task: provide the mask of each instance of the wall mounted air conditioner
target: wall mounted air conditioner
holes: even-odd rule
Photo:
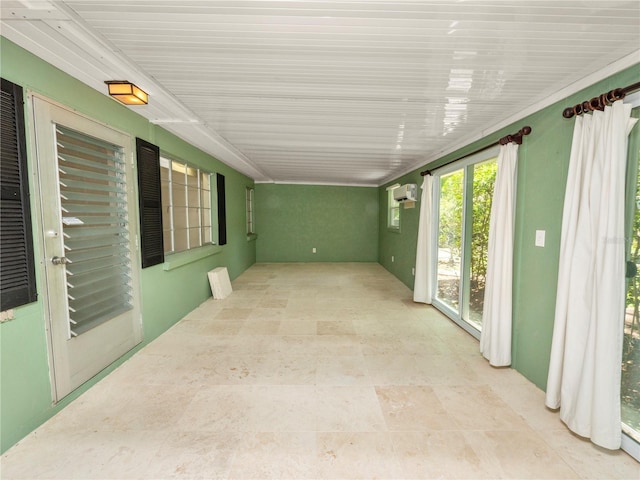
[[[405,184],[393,190],[394,199],[400,203],[405,202],[416,202],[417,184]]]

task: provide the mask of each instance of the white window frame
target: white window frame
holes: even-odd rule
[[[163,201],[163,223],[164,253],[168,255],[187,251],[213,244],[213,194],[214,184],[213,173],[198,167],[174,156],[161,152],[160,159],[160,169],[168,169],[168,180],[161,178],[161,185]],[[185,206],[187,213],[184,219],[185,228],[180,226],[180,230],[186,230],[186,248],[177,247],[176,232],[176,221],[177,217],[173,195],[175,189],[176,179],[175,175],[180,175],[179,169],[184,169],[185,175],[189,170],[194,171],[197,179],[197,205],[193,206],[190,202],[188,191],[189,185],[184,181],[185,193]],[[199,224],[194,227],[190,226],[189,209],[196,208],[198,212]],[[202,184],[202,175],[208,176],[209,190],[205,189]],[[207,213],[202,211],[209,210],[208,218],[209,226],[203,221]],[[194,228],[198,228],[197,237],[192,237]],[[208,198],[207,204],[202,205],[204,197]]]
[[[399,183],[397,183],[388,187],[387,188],[387,226],[388,230],[396,232],[400,232],[400,226],[401,222],[400,217],[400,202],[396,201],[393,193],[395,189],[401,186]],[[393,221],[395,211],[397,211],[397,226]]]
[[[255,216],[254,211],[255,205],[254,201],[255,197],[255,189],[252,187],[246,187],[246,231],[247,235],[255,235]]]

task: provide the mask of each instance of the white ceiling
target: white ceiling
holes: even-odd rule
[[[133,109],[258,181],[302,183],[378,185],[502,127],[584,85],[585,77],[593,81],[640,61],[640,1],[626,1],[501,1],[399,1],[159,0],[1,0],[3,35],[103,93],[105,80],[129,79],[150,93],[150,105]]]

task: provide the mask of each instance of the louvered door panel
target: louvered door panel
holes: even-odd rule
[[[71,336],[77,336],[132,308],[131,277],[131,267],[129,247],[129,227],[127,219],[125,169],[122,148],[58,125],[56,129],[56,138],[61,204],[62,227],[66,259],[67,295]]]

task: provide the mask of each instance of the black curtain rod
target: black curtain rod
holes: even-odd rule
[[[574,116],[596,110],[604,110],[605,106],[612,105],[615,101],[624,99],[626,95],[640,89],[640,82],[622,88],[618,88],[602,94],[587,101],[578,104],[572,107],[565,108],[562,113],[563,117],[569,119]]]
[[[493,146],[498,145],[505,145],[512,142],[521,145],[523,140],[523,136],[529,135],[532,131],[531,126],[523,126],[519,131],[514,134],[504,136],[497,141],[481,148],[479,148],[465,155],[467,157],[487,149]],[[427,170],[420,172],[420,176],[431,175],[432,170]],[[440,168],[459,160],[457,157],[456,159],[446,163],[435,168]]]

